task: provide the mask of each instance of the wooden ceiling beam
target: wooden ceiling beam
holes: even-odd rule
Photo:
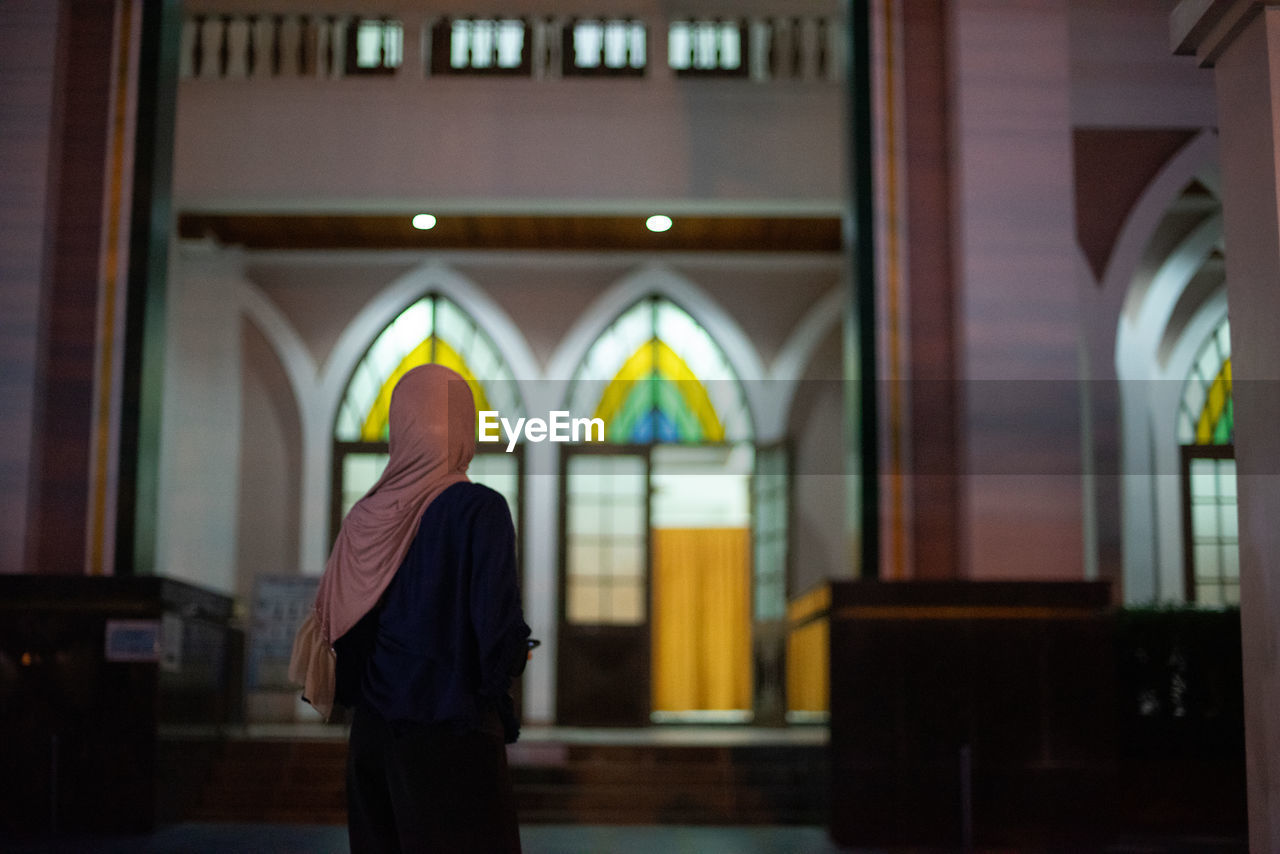
[[[186,212],[179,215],[179,235],[185,239],[213,238],[221,243],[252,249],[435,249],[500,250],[838,252],[842,249],[841,219],[835,216],[677,216],[672,229],[657,234],[646,229],[645,216],[591,215],[451,215],[439,212],[436,226],[428,231],[412,227],[412,211],[399,215],[333,214],[230,214]]]

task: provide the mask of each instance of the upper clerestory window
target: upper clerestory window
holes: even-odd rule
[[[437,20],[432,29],[431,73],[436,75],[465,74],[531,75],[531,53],[526,22],[520,19],[500,19],[458,18]]]
[[[393,74],[403,62],[403,28],[401,22],[388,19],[357,18],[349,24],[347,43],[346,73],[350,75],[369,74]]]
[[[748,76],[747,47],[747,28],[743,22],[716,20],[685,20],[671,22],[668,35],[668,55],[670,67],[680,76]]]
[[[563,76],[643,76],[647,64],[647,30],[642,22],[629,19],[579,19],[569,22],[564,31]]]

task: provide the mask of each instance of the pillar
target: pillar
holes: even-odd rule
[[[95,345],[101,241],[104,228],[102,164],[107,154],[115,16],[114,4],[71,2],[59,4],[19,3],[7,9],[0,25],[0,127],[4,226],[0,246],[0,341],[0,430],[6,438],[0,453],[0,572],[79,574],[85,571],[95,367]]]
[[[1250,851],[1280,851],[1280,700],[1280,526],[1280,434],[1280,340],[1274,333],[1275,318],[1280,317],[1280,70],[1280,6],[1261,0],[1182,0],[1171,15],[1174,51],[1195,55],[1202,66],[1214,68],[1222,165],[1226,271],[1233,354],[1236,452],[1240,515],[1241,604]]]
[[[228,594],[236,593],[236,581],[241,413],[241,316],[235,295],[243,274],[240,253],[203,245],[187,247],[177,254],[174,273],[167,289],[165,328],[163,411],[159,426],[158,503],[156,509],[155,572]],[[285,568],[253,567],[250,571],[267,572]]]
[[[956,444],[960,468],[957,575],[974,579],[1080,579],[1084,571],[1078,335],[1079,326],[1072,153],[1068,3],[1063,0],[1011,4],[1002,0],[957,0],[947,3],[949,63],[951,250],[957,426]]]

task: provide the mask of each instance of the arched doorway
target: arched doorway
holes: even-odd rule
[[[757,449],[743,385],[717,342],[688,312],[666,297],[648,296],[621,313],[589,347],[569,383],[567,407],[572,415],[601,418],[605,424],[605,445],[566,445],[561,460],[560,652],[558,658],[558,720],[564,724],[630,725],[674,721],[750,721],[754,706],[752,621],[781,613],[785,606],[786,492],[775,483],[786,472],[781,448]],[[757,479],[754,474],[763,463],[771,476]]]
[[[1181,446],[1195,443],[1182,428],[1183,421],[1200,417],[1183,412],[1190,403],[1182,397],[1202,391],[1201,384],[1187,385],[1188,378],[1196,375],[1206,341],[1211,340],[1227,312],[1221,206],[1207,182],[1192,180],[1168,209],[1150,238],[1126,294],[1116,334],[1116,369],[1120,390],[1122,451],[1124,599],[1133,604],[1183,603],[1189,601],[1187,578],[1189,540],[1184,480],[1187,462]]]

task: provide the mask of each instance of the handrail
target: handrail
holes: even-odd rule
[[[437,33],[436,29],[449,26],[450,17],[396,22],[385,16],[293,13],[204,12],[188,14],[183,24],[180,59],[180,75],[187,80],[233,80],[279,78],[335,79],[375,71],[387,76],[414,71],[388,65],[373,69],[355,66],[355,26],[371,22],[404,26],[395,36],[421,48],[421,55],[411,52],[419,76],[482,72],[480,68],[450,69],[448,55],[432,61],[431,52],[449,47],[451,32]],[[668,72],[682,77],[729,76],[756,82],[783,81],[840,81],[845,37],[839,21],[827,15],[794,16],[753,15],[732,19],[691,18],[651,21],[627,18],[624,23],[645,25],[648,67],[630,68],[631,76]],[[494,16],[456,20],[521,21],[525,27],[524,58],[517,73],[540,81],[592,75],[568,67],[572,62],[572,27],[582,20],[614,23],[611,19],[586,12],[582,14],[547,17]],[[724,68],[704,69],[689,65],[673,70],[668,52],[670,27],[728,25],[741,35],[741,65],[727,75]]]

